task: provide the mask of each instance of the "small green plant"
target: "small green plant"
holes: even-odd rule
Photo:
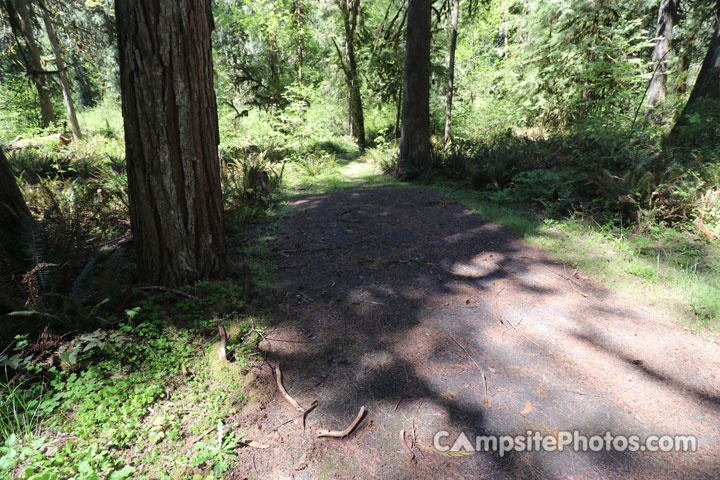
[[[207,464],[211,464],[211,470],[216,478],[222,478],[222,474],[228,470],[230,465],[229,462],[237,456],[234,451],[238,446],[242,436],[232,431],[227,432],[225,427],[220,420],[217,426],[217,435],[215,441],[207,442],[200,441],[195,443],[194,447],[197,451],[190,460],[191,465],[195,467]]]
[[[280,187],[284,170],[284,164],[278,169],[267,160],[267,152],[259,153],[246,153],[241,149],[234,146],[225,157],[222,170],[223,198],[227,209],[260,206],[267,206],[272,198],[272,194]]]

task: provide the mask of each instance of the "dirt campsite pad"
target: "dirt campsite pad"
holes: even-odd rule
[[[405,479],[454,478],[720,478],[720,347],[663,320],[649,308],[601,287],[518,238],[430,189],[378,187],[296,198],[276,246],[278,273],[277,298],[273,298],[272,323],[260,345],[267,359],[246,387],[253,399],[240,414],[241,429],[252,446],[239,450],[242,465],[233,478],[294,479],[351,478]],[[611,451],[513,452],[443,453],[432,449],[434,434],[446,431],[441,443],[448,446],[463,432],[474,445],[477,435],[526,435],[528,431],[556,438],[565,430],[585,435],[694,435],[698,451],[681,453]],[[279,392],[273,368],[280,364],[285,389],[305,409],[317,400],[319,406],[307,415],[304,432],[300,413]],[[316,437],[320,429],[344,430],[364,405],[368,413],[345,439]]]

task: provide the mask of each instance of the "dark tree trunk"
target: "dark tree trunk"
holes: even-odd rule
[[[449,55],[449,65],[448,88],[446,108],[446,116],[444,138],[444,143],[446,146],[450,142],[451,134],[452,100],[453,101],[455,70],[455,56],[457,41],[457,36],[459,9],[459,0],[454,0],[452,24],[451,43]]]
[[[345,75],[348,92],[348,108],[349,116],[350,134],[362,148],[366,143],[364,127],[364,116],[360,85],[360,76],[358,75],[355,51],[355,33],[358,19],[360,0],[338,0],[338,4],[343,16],[345,51],[346,65],[343,61],[338,48],[338,53],[343,71]]]
[[[400,150],[396,174],[400,178],[410,178],[429,173],[432,164],[430,138],[429,99],[430,81],[431,8],[432,0],[411,0],[407,10],[406,51],[403,96],[403,107]]]
[[[26,69],[37,89],[43,127],[47,127],[56,120],[49,92],[47,75],[44,75],[41,60],[41,51],[36,41],[33,29],[31,13],[25,0],[5,0],[10,24],[16,39],[24,38],[26,48],[21,48]]]
[[[691,107],[693,103],[702,98],[707,98],[720,100],[720,23],[718,23],[707,53],[704,59],[703,63],[688,101],[686,108]]]
[[[655,44],[652,57],[653,63],[657,65],[650,83],[648,94],[648,112],[653,123],[657,125],[662,122],[662,111],[665,105],[667,89],[667,83],[668,59],[670,52],[674,20],[676,15],[676,4],[675,0],[662,0],[659,9],[657,24]]]
[[[74,103],[71,94],[70,87],[65,70],[65,66],[59,41],[55,32],[54,26],[45,5],[43,1],[39,2],[41,13],[53,54],[55,55],[55,63],[57,68],[65,105],[74,139],[78,141],[82,136],[77,118]]]
[[[694,138],[683,139],[681,130],[689,124],[689,118],[696,113],[700,116],[703,129],[701,136],[713,141],[717,141],[720,134],[720,114],[717,109],[720,105],[720,0],[717,3],[717,16],[716,27],[707,52],[694,86],[689,98],[669,137],[670,143],[685,143],[689,141],[699,142],[703,140],[695,135],[690,135]]]
[[[15,176],[9,162],[0,148],[0,247],[15,266],[22,270],[27,266],[28,260],[25,255],[24,240],[24,231],[31,231],[34,220],[30,213],[20,190],[17,184]]]
[[[223,211],[217,146],[219,141],[210,34],[213,26],[210,0],[163,1],[157,0],[116,0],[123,115],[125,132],[131,222],[141,281],[170,286],[185,284],[204,278],[222,278],[230,272],[230,264],[223,225]]]

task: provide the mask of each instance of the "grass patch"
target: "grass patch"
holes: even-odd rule
[[[433,184],[451,198],[463,204],[487,220],[498,223],[532,244],[543,248],[556,258],[573,266],[610,288],[654,306],[681,325],[695,332],[717,335],[720,331],[720,248],[690,233],[659,227],[640,232],[624,230],[618,227],[599,225],[581,218],[547,219],[530,210],[503,206],[487,200],[484,193],[465,189],[457,182],[443,180]]]

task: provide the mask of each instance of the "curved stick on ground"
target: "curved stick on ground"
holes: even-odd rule
[[[354,420],[349,427],[342,431],[337,431],[319,430],[317,436],[322,437],[343,438],[351,434],[360,422],[366,411],[365,407],[363,405],[358,414]]]
[[[400,434],[400,440],[402,448],[404,452],[411,460],[415,460],[415,455],[407,444],[405,438],[405,431],[401,429]]]
[[[309,407],[303,411],[302,418],[302,428],[303,432],[305,431],[306,419],[307,415],[312,411],[318,406],[318,403],[316,399]]]
[[[284,387],[282,383],[282,373],[278,364],[275,368],[276,378],[277,385],[279,390],[285,399],[297,410],[302,413],[305,411],[295,399],[290,396]]]

